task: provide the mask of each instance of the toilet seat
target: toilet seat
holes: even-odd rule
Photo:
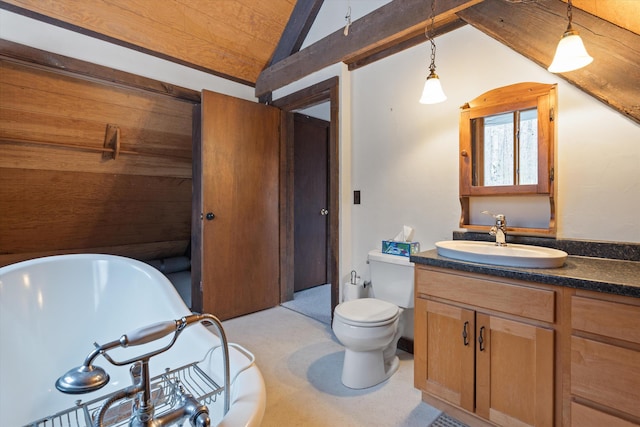
[[[375,327],[387,325],[395,321],[399,317],[400,309],[396,305],[385,301],[373,298],[364,298],[341,303],[334,309],[334,316],[346,325],[361,327]]]

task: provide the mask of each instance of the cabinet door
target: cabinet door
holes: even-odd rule
[[[476,382],[476,413],[499,425],[532,426],[553,426],[553,398],[554,394],[553,375],[553,347],[554,335],[552,330],[484,314],[476,313],[476,359],[477,363]]]
[[[416,387],[464,409],[473,412],[474,405],[474,311],[451,305],[420,299],[416,299],[415,318],[416,329],[414,333],[415,374],[415,381]]]

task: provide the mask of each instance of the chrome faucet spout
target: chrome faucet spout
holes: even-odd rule
[[[495,220],[495,225],[490,228],[489,234],[496,237],[496,246],[507,246],[506,240],[507,230],[507,225],[506,216],[503,214],[493,214],[487,211],[482,211],[483,214],[491,215]]]
[[[180,423],[181,420],[188,419],[192,427],[210,427],[211,423],[207,406],[199,403],[192,395],[188,393],[179,384],[177,395],[180,403],[178,407],[160,416],[154,417],[149,412],[149,408],[145,408],[139,407],[129,423],[129,427],[162,427]]]

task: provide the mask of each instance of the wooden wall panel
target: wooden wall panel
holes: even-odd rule
[[[191,141],[193,104],[165,96],[60,74],[3,60],[0,64],[0,212],[0,265],[38,256],[72,252],[106,252],[145,259],[183,254],[189,245],[191,230]],[[103,155],[107,125],[116,125],[120,131],[120,153],[115,159],[111,153]]]
[[[14,169],[0,169],[0,200],[12,209],[4,214],[0,229],[0,246],[9,248],[14,252],[32,252],[49,250],[53,247],[60,249],[86,248],[94,246],[112,246],[150,242],[158,240],[180,240],[190,235],[190,179],[169,178],[123,175]]]
[[[0,102],[3,139],[20,140],[39,140],[68,143],[99,148],[103,147],[106,124],[113,124],[121,128],[123,149],[136,150],[140,144],[149,152],[187,158],[191,158],[191,114],[192,104],[158,95],[151,95],[142,91],[121,88],[69,77],[54,73],[1,61],[0,66]],[[32,115],[31,121],[22,115]]]
[[[116,160],[102,160],[102,154],[94,151],[87,151],[82,148],[63,148],[41,144],[11,143],[0,137],[0,167],[70,171],[81,171],[88,172],[155,176],[172,176],[182,178],[191,178],[191,167],[183,161],[179,162],[169,158],[140,155],[122,155]]]

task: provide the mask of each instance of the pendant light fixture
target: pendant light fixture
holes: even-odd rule
[[[567,28],[558,44],[555,55],[551,64],[547,70],[553,73],[561,73],[575,70],[583,67],[591,63],[593,59],[587,52],[577,30],[572,29],[572,1],[568,0],[567,12],[568,22]]]
[[[440,81],[438,76],[435,72],[436,67],[435,64],[435,60],[436,48],[432,32],[434,28],[435,14],[435,0],[432,0],[431,7],[431,29],[427,28],[425,34],[431,44],[431,63],[429,68],[430,72],[426,80],[422,94],[419,102],[423,104],[433,104],[445,101],[447,98],[442,89]]]

